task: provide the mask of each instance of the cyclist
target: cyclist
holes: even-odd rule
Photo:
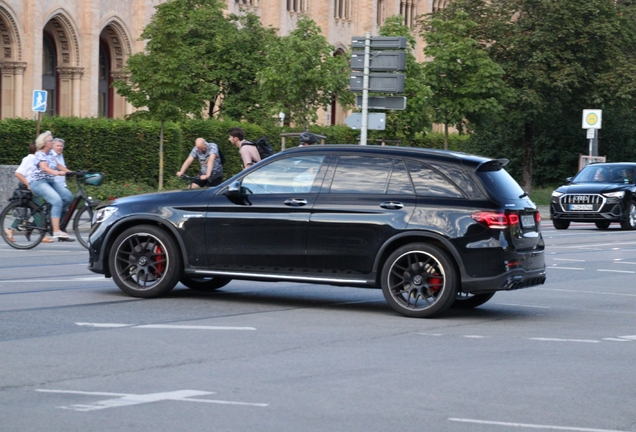
[[[61,231],[60,226],[60,220],[63,209],[69,205],[73,199],[73,194],[63,185],[53,180],[55,176],[65,176],[70,170],[58,163],[51,150],[53,143],[53,138],[50,131],[46,131],[38,136],[36,140],[35,168],[27,179],[33,192],[41,197],[51,205],[51,223],[54,231],[53,238],[69,239],[70,237],[68,233]]]
[[[29,144],[29,154],[23,158],[21,164],[15,172],[15,175],[22,184],[28,189],[30,189],[27,178],[35,168],[34,162],[35,158],[34,154],[36,150],[36,145],[34,141]],[[16,219],[11,228],[5,230],[8,240],[12,242],[14,241],[13,237],[13,233],[16,228],[20,220]],[[39,196],[33,195],[32,198],[36,205],[41,205],[45,202]],[[40,226],[44,226],[44,222],[40,220],[39,214],[37,214],[34,219],[37,218],[34,222]],[[48,243],[55,241],[46,235],[41,242]]]
[[[304,132],[299,135],[300,142],[300,146],[304,146],[313,145],[318,143],[318,138],[313,134],[309,132]]]
[[[216,186],[222,182],[223,170],[220,158],[219,150],[217,144],[207,142],[202,138],[196,138],[194,147],[184,162],[180,170],[176,174],[179,178],[183,175],[194,160],[198,158],[200,165],[200,174],[199,179],[193,180],[190,186],[192,188],[199,188],[209,186]]]

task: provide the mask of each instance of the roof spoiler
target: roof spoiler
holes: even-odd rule
[[[497,171],[503,168],[509,163],[509,159],[495,159],[486,161],[479,164],[475,172],[482,172]]]

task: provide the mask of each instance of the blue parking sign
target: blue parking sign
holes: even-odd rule
[[[36,112],[45,112],[47,105],[47,91],[41,90],[34,90],[33,99],[32,110]]]

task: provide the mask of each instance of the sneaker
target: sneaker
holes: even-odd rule
[[[58,240],[58,242],[73,242],[76,240],[70,237],[59,237]]]
[[[61,231],[55,231],[52,237],[62,239],[60,238],[69,239],[70,237],[70,235],[68,233]]]

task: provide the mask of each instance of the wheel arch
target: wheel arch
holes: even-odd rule
[[[185,245],[180,237],[177,233],[176,227],[168,221],[154,215],[135,215],[130,217],[124,218],[116,222],[109,230],[104,241],[104,244],[101,249],[103,253],[101,257],[105,272],[106,277],[111,277],[109,261],[110,250],[115,240],[122,232],[131,227],[138,225],[152,225],[162,230],[173,239],[176,243],[180,252],[184,270],[187,266]]]
[[[374,266],[374,271],[376,275],[376,284],[380,285],[381,281],[382,266],[391,254],[400,247],[412,243],[426,243],[437,247],[448,255],[456,270],[459,277],[459,283],[460,287],[465,274],[465,268],[462,263],[462,259],[453,244],[446,238],[438,234],[430,232],[421,232],[414,231],[410,232],[405,232],[393,237],[385,242],[380,249],[375,259]]]

